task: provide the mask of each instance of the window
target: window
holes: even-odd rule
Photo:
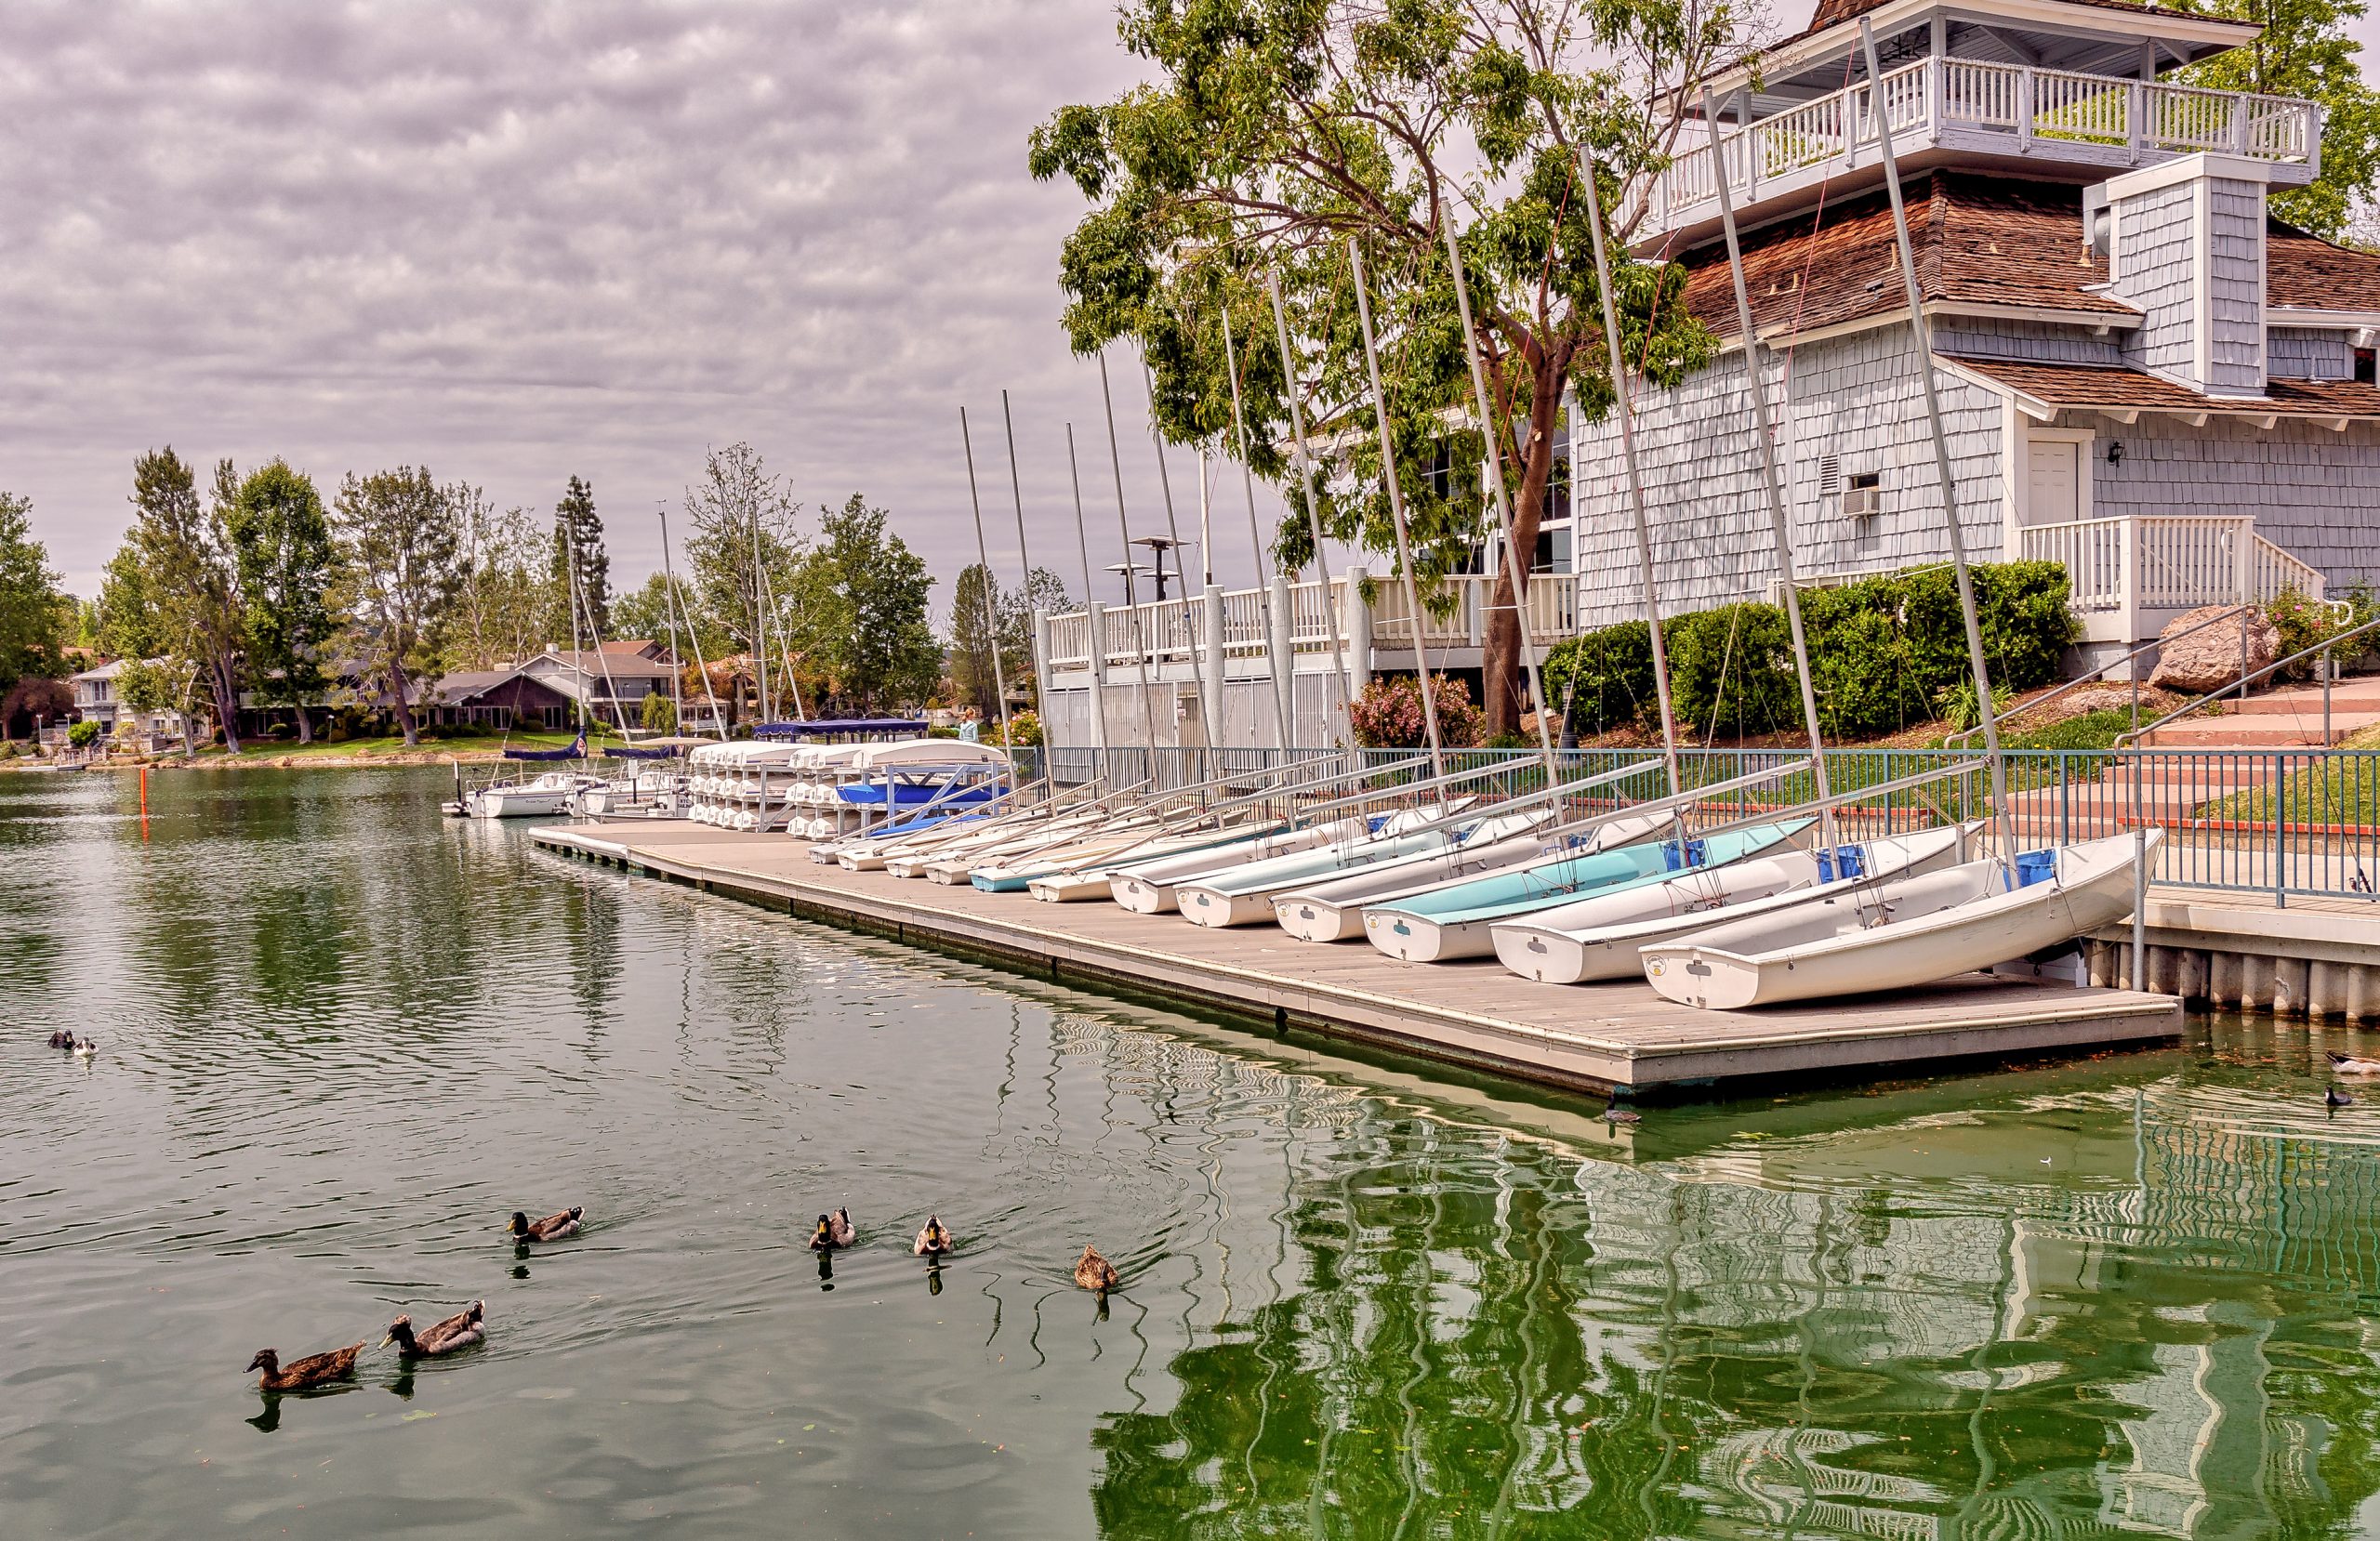
[[[2380,359],[2380,349],[2356,349],[2353,355],[2353,377],[2355,381],[2368,384],[2380,383],[2375,377],[2380,372],[2375,370],[2375,362]]]

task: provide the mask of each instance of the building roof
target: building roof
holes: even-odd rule
[[[1937,169],[1905,179],[1911,241],[1925,301],[2071,312],[2077,324],[2138,312],[2106,291],[2107,265],[2084,246],[2080,186]],[[1742,241],[1747,288],[1759,331],[1796,333],[1900,310],[1904,306],[1888,196],[1882,188],[1748,231]],[[2275,219],[2268,222],[2268,286],[2270,304],[2337,310],[2380,310],[2380,255],[2334,244]],[[1685,301],[1689,310],[1723,338],[1736,336],[1736,312],[1724,244],[1709,242],[1680,259],[1689,271]]]
[[[548,692],[559,702],[566,699],[549,684],[517,668],[459,671],[446,675],[434,683],[430,692],[431,699],[450,705],[460,704],[517,679],[528,682]]]
[[[1778,46],[1806,38],[1884,7],[1893,0],[1819,0],[1805,29],[1781,41]],[[2123,0],[2057,0],[2062,3],[2100,10],[2107,10],[2202,23],[2212,22],[2235,24],[2254,31],[2257,24],[2241,22],[2237,19]]]
[[[600,642],[596,651],[615,658],[625,655],[652,659],[661,657],[667,651],[666,644],[651,639],[614,639]]]
[[[2265,398],[2213,398],[2176,382],[2130,368],[1942,354],[1942,362],[1989,379],[2047,409],[2295,416],[2314,418],[2380,418],[2380,387],[2354,381],[2269,380]]]
[[[584,674],[599,678],[607,673],[614,678],[668,678],[671,672],[667,663],[639,655],[606,651],[551,650],[540,655],[540,659],[550,659]]]

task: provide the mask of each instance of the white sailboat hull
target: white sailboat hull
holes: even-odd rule
[[[1699,869],[1649,889],[1599,896],[1519,921],[1500,922],[1491,929],[1499,961],[1516,975],[1540,982],[1573,983],[1639,977],[1646,967],[1639,949],[1684,940],[1725,924],[1847,893],[1855,883],[1870,885],[1938,870],[1958,861],[1967,832],[1955,827],[1861,842],[1862,876],[1823,881],[1817,851],[1794,851],[1712,869]]]
[[[1327,943],[1361,939],[1365,934],[1363,909],[1432,889],[1452,880],[1476,876],[1547,855],[1546,840],[1525,834],[1457,851],[1432,852],[1377,863],[1370,868],[1273,897],[1275,919],[1287,933],[1299,940]],[[1644,838],[1667,825],[1664,817],[1647,816],[1615,821],[1596,830],[1593,840],[1578,848],[1581,851],[1609,849]]]
[[[2153,856],[2163,834],[2152,828],[2139,843],[2130,834],[2070,846],[2055,852],[2056,878],[2011,889],[1998,861],[1977,862],[1864,889],[1865,892],[1804,905],[1712,929],[1685,942],[1643,949],[1646,977],[1663,996],[1687,1006],[1729,1009],[1906,988],[1983,968],[2052,947],[2131,913],[2136,850]]]
[[[1325,877],[1348,867],[1391,858],[1448,849],[1452,832],[1443,829],[1423,829],[1402,835],[1367,837],[1342,847],[1322,849],[1255,863],[1197,881],[1186,881],[1176,885],[1176,902],[1183,918],[1200,926],[1223,928],[1251,924],[1275,917],[1274,898],[1288,889]]]
[[[1131,912],[1151,915],[1171,913],[1178,907],[1177,885],[1263,861],[1309,850],[1360,831],[1360,822],[1343,821],[1289,831],[1226,848],[1191,852],[1148,863],[1134,863],[1130,870],[1110,874],[1109,891],[1116,903]]]

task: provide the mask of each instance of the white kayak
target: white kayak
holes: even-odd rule
[[[1388,821],[1379,833],[1265,861],[1238,864],[1223,871],[1176,882],[1175,901],[1184,919],[1212,929],[1233,927],[1273,918],[1273,898],[1282,891],[1382,860],[1450,849],[1459,840],[1460,827],[1438,817],[1435,809],[1425,815],[1408,812]]]
[[[1299,940],[1330,943],[1364,936],[1363,910],[1458,881],[1540,860],[1559,850],[1569,854],[1587,854],[1633,843],[1669,827],[1669,815],[1626,817],[1600,825],[1574,844],[1557,846],[1547,836],[1490,820],[1458,849],[1382,860],[1326,880],[1273,896],[1275,920],[1288,934]]]
[[[1936,829],[1843,845],[1834,850],[1791,850],[1719,867],[1693,869],[1652,886],[1608,893],[1490,928],[1497,955],[1511,971],[1535,981],[1562,983],[1641,977],[1645,968],[1640,948],[1686,939],[1720,925],[1849,892],[1855,887],[1937,871],[1959,861],[1978,825]]]
[[[1681,1004],[1720,1009],[1844,996],[1923,984],[2036,954],[2131,913],[2136,837],[2128,834],[2018,856],[2014,876],[1996,859],[1974,862],[1714,928],[1689,940],[1642,950],[1646,978],[1661,994]],[[2152,858],[2164,832],[2149,828],[2140,848]]]
[[[1365,935],[1379,950],[1403,962],[1435,962],[1492,955],[1491,928],[1495,922],[1550,910],[1593,893],[1657,884],[1686,868],[1718,865],[1760,855],[1800,836],[1815,821],[1798,818],[1681,840],[1627,846],[1583,856],[1568,854],[1454,883],[1365,908]]]
[[[1284,830],[1255,838],[1120,865],[1106,873],[1105,894],[1123,908],[1140,914],[1164,914],[1175,910],[1177,883],[1224,869],[1301,852],[1362,835],[1366,827],[1361,819],[1349,819]]]

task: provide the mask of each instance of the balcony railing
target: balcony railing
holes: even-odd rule
[[[1430,650],[1482,647],[1499,579],[1492,575],[1463,575],[1441,580],[1440,593],[1451,590],[1452,609],[1444,615],[1432,612],[1425,595],[1421,646]],[[1577,629],[1577,578],[1569,573],[1540,573],[1530,576],[1527,609],[1531,641],[1540,647],[1573,637]],[[1400,585],[1381,583],[1373,611],[1374,638],[1381,647],[1397,650],[1413,649],[1414,627]]]
[[[2321,110],[2309,101],[1951,58],[1924,58],[1881,76],[1881,90],[1899,153],[1943,144],[2114,165],[2144,163],[2200,151],[2222,151],[2318,171]],[[1744,204],[1784,183],[1813,180],[1880,160],[1873,90],[1863,82],[1721,136],[1720,145],[1731,193]],[[1682,151],[1655,184],[1653,217],[1664,228],[1716,214],[1717,160],[1707,142]]]
[[[2294,590],[2312,602],[2325,599],[2322,573],[2254,531],[2253,516],[2139,516],[2025,526],[2019,532],[2018,553],[2023,560],[2060,562],[2069,572],[2071,607],[2082,616],[2089,640],[2140,641],[2174,613],[2209,604],[2268,603],[2285,590]]]

